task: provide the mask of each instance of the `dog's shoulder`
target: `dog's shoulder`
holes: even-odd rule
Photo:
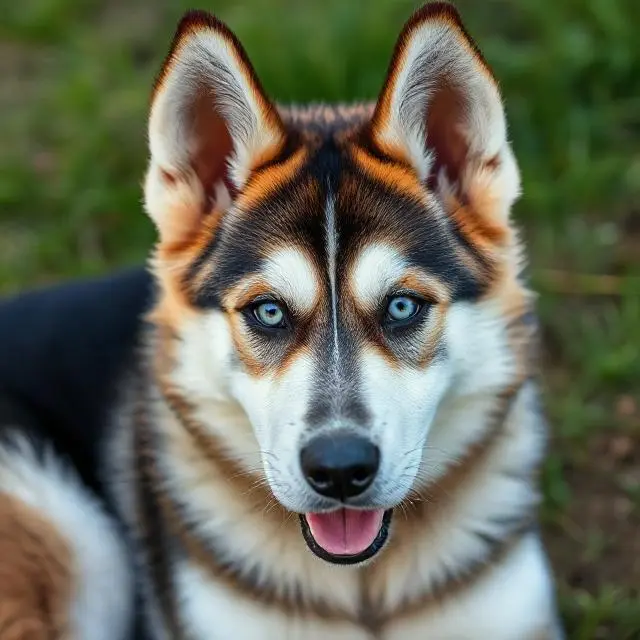
[[[7,428],[18,422],[20,429],[35,428],[73,460],[84,478],[92,484],[102,432],[116,390],[119,373],[132,358],[144,311],[148,308],[154,291],[151,277],[144,269],[130,269],[107,277],[83,280],[32,290],[0,302],[0,394],[2,405],[0,415],[0,428]],[[18,418],[26,414],[30,417],[27,421]]]

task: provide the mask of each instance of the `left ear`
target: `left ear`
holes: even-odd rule
[[[376,106],[372,122],[372,141],[384,154],[412,166],[421,180],[442,192],[447,199],[454,195],[464,203],[488,210],[489,214],[505,219],[520,190],[519,171],[507,141],[505,115],[497,83],[485,60],[467,33],[456,10],[449,4],[438,2],[426,5],[415,13],[405,26],[396,45],[386,81]]]

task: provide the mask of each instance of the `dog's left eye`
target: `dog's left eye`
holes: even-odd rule
[[[421,308],[421,304],[415,299],[409,296],[397,296],[390,299],[387,308],[387,320],[390,322],[401,322],[409,320],[418,314]]]
[[[253,307],[253,314],[256,320],[263,326],[267,328],[284,328],[286,325],[286,316],[284,308],[276,302],[272,301],[266,301],[258,304]]]

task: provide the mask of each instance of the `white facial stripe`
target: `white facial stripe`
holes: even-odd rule
[[[310,311],[316,303],[318,297],[319,285],[317,276],[309,260],[300,250],[293,248],[279,250],[272,254],[265,263],[264,274],[265,278],[269,284],[287,300],[294,308],[304,312]]]
[[[331,194],[328,198],[325,211],[326,215],[326,224],[328,267],[331,295],[332,320],[334,343],[334,364],[337,368],[339,357],[338,324],[337,313],[337,295],[336,280],[337,270],[336,261],[338,238],[335,220],[335,203]]]
[[[361,305],[367,307],[378,302],[382,296],[386,295],[389,289],[404,275],[407,266],[403,258],[395,248],[384,244],[372,244],[365,248],[358,258],[350,277],[350,288]]]

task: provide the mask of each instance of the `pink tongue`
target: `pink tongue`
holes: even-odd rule
[[[366,550],[375,540],[382,526],[384,510],[367,510],[341,509],[330,513],[307,513],[306,517],[311,533],[317,544],[330,554],[337,555],[356,555]]]

